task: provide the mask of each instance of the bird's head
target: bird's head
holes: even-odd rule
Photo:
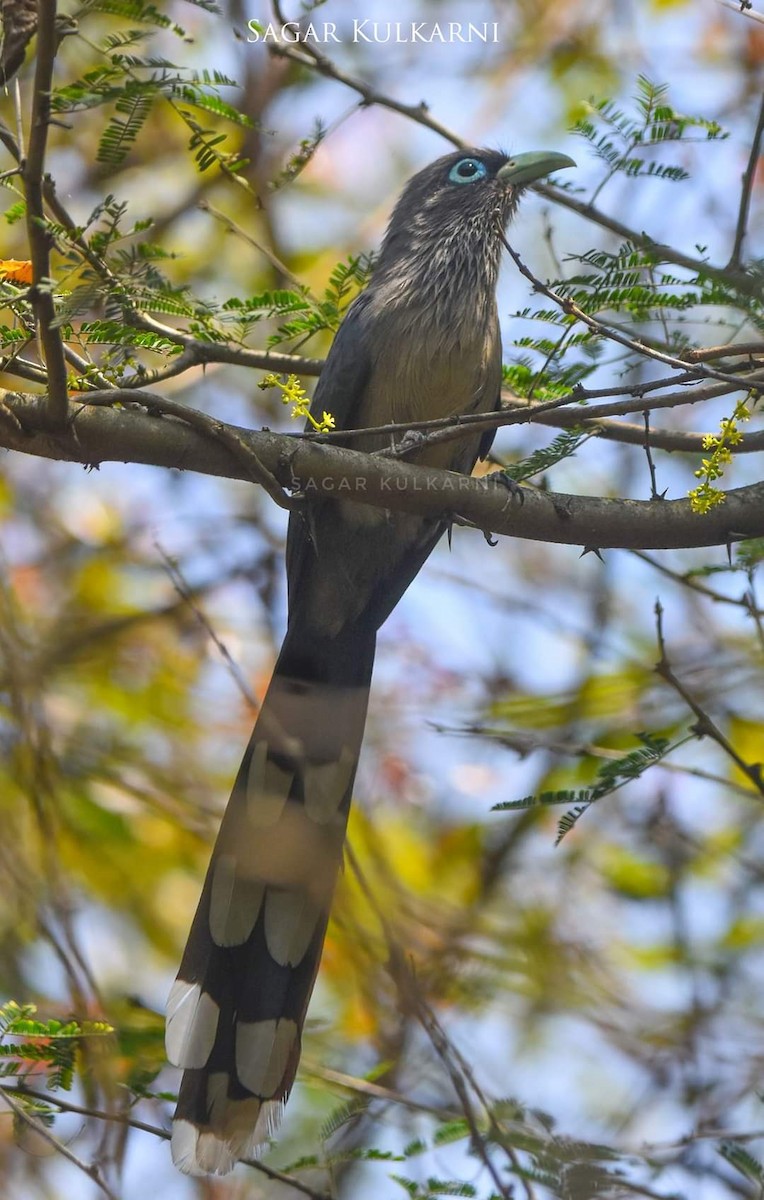
[[[457,150],[440,158],[412,177],[404,189],[394,209],[380,254],[379,267],[384,271],[386,264],[399,270],[405,261],[430,273],[440,267],[453,269],[456,264],[469,268],[481,263],[494,275],[501,249],[499,235],[513,214],[522,191],[530,184],[558,170],[576,165],[568,156],[557,152],[535,151],[514,155],[491,149]]]

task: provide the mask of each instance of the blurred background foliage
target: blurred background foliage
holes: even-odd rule
[[[344,871],[307,1029],[304,1066],[270,1165],[298,1182],[243,1170],[230,1181],[191,1181],[174,1175],[165,1143],[123,1119],[166,1129],[175,1077],[163,1064],[162,1014],[216,827],[283,629],[282,516],[263,493],[244,484],[111,463],[96,471],[6,454],[0,484],[0,789],[3,904],[0,914],[0,992],[33,1012],[5,1011],[7,1081],[41,1091],[76,1042],[76,1076],[50,1132],[128,1200],[150,1187],[164,1197],[499,1195],[575,1200],[634,1196],[709,1199],[763,1195],[764,830],[754,765],[763,761],[762,611],[755,584],[761,549],[596,554],[456,531],[452,551],[441,545],[384,630]],[[449,146],[431,130],[249,40],[247,22],[275,20],[263,6],[96,0],[60,6],[75,21],[58,48],[48,169],[60,199],[133,296],[200,338],[323,356],[345,305],[359,287],[402,180]],[[581,163],[572,190],[607,213],[687,254],[729,257],[764,76],[764,24],[725,7],[669,0],[441,3],[410,0],[400,12],[328,0],[311,17],[350,29],[353,19],[498,22],[499,44],[324,44],[323,52],[378,93],[415,106],[474,143],[569,150]],[[611,175],[585,139],[566,133],[604,97],[634,113],[640,75],[667,86],[674,110],[717,122],[728,138],[687,137],[672,151],[688,181]],[[140,379],[172,366],[178,347],[157,336],[119,338],[125,312],[101,289],[70,235],[60,232],[53,264],[69,344],[113,378]],[[166,375],[163,391],[226,420],[285,429],[289,419],[257,371],[214,362]],[[617,253],[620,239],[570,212],[528,195],[511,239],[540,276],[572,276],[589,249]],[[0,1193],[25,1198],[99,1195],[97,1184],[11,1115],[0,1123]],[[650,473],[641,449],[593,437],[534,482],[569,493],[650,498]],[[761,335],[760,314],[720,299],[666,315],[638,306],[620,318],[634,331],[676,348]],[[500,303],[510,382],[526,386],[555,333],[511,316],[531,304],[527,283],[508,270]],[[641,745],[644,731],[671,747],[654,765],[614,778],[557,845],[559,820]],[[17,176],[3,176],[2,258],[29,259]],[[651,367],[572,346],[595,385],[612,386]],[[655,453],[658,490],[680,497],[693,485],[699,456]],[[655,599],[661,599],[667,655],[684,688],[739,757],[725,753],[672,683],[659,673]],[[513,463],[548,445],[554,431],[524,424],[499,434],[497,453]],[[730,411],[730,398],[664,414],[663,427],[711,432]],[[761,164],[757,164],[746,252],[762,258]],[[6,354],[20,328],[19,285],[4,284]],[[17,78],[23,130],[34,77],[34,40]],[[755,480],[757,455],[738,455],[726,485]],[[511,808],[521,798],[566,791],[570,803]],[[0,118],[15,132],[15,80],[0,99]],[[296,324],[288,293],[307,297],[311,329]],[[41,387],[10,372],[1,382],[15,391]],[[48,1124],[56,1107],[39,1100],[36,1119]],[[74,1020],[76,1036],[48,1024]]]

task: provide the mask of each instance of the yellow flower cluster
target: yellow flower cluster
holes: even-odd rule
[[[743,436],[738,427],[738,422],[750,420],[751,413],[745,400],[741,400],[736,406],[731,417],[726,417],[721,420],[719,434],[706,435],[703,440],[703,449],[711,452],[710,457],[702,459],[700,468],[693,474],[704,482],[689,492],[689,498],[693,512],[703,514],[724,501],[724,492],[712,485],[723,476],[725,467],[732,462],[732,447],[738,444]]]
[[[306,418],[316,433],[326,433],[335,428],[335,421],[333,416],[324,410],[319,421],[310,411],[310,402],[296,375],[290,374],[285,381],[272,373],[268,373],[259,384],[260,389],[276,388],[280,390],[283,404],[292,406],[291,415],[293,419]]]

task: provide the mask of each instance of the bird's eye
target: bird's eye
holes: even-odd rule
[[[474,158],[463,158],[456,163],[449,172],[449,181],[460,184],[475,182],[486,177],[488,172],[486,166],[481,160]]]

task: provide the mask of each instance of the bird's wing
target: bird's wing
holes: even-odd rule
[[[481,438],[478,454],[478,457],[481,461],[487,459],[498,431],[498,426],[485,431]],[[496,395],[496,400],[490,412],[499,412],[502,407],[501,387],[499,386]]]
[[[359,295],[350,306],[336,334],[317,384],[311,406],[311,414],[319,419],[324,410],[331,412],[338,429],[354,428],[354,417],[359,407],[361,397],[371,372],[371,360],[368,344],[368,330],[370,294],[368,290]]]
[[[331,414],[338,430],[353,428],[355,415],[360,407],[364,391],[371,373],[371,361],[366,330],[366,312],[368,305],[368,292],[364,292],[351,304],[333,341],[315,390],[310,410],[315,420],[320,420],[325,411]],[[310,549],[310,531],[308,521],[299,513],[290,517],[286,555],[287,575],[290,599],[297,587],[306,552]]]

